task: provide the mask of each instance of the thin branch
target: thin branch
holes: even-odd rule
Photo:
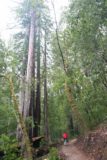
[[[64,70],[67,75],[67,69],[65,63],[65,62],[63,54],[60,43],[58,31],[58,27],[56,15],[55,8],[53,0],[51,0],[52,5],[54,13],[55,22],[56,26],[56,36],[59,49],[62,59],[63,65]]]

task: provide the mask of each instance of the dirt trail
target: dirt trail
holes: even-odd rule
[[[66,158],[66,160],[90,160],[90,159],[86,154],[80,150],[79,150],[75,144],[76,140],[72,140],[72,141],[68,143],[70,144],[64,145],[62,146],[60,152],[64,154]],[[92,157],[91,159],[92,160]]]

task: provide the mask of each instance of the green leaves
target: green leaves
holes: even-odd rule
[[[6,67],[5,59],[6,57],[5,58],[6,54],[6,48],[4,43],[0,38],[0,58],[1,56],[0,61],[0,73],[3,73],[5,71]]]
[[[107,97],[106,89],[107,89],[107,60],[107,31],[106,33],[107,27],[107,15],[106,17],[107,6],[106,1],[86,0],[76,0],[69,3],[68,9],[64,12],[65,16],[62,20],[61,26],[65,26],[60,29],[59,34],[59,38],[65,61],[68,68],[68,76],[66,80],[73,93],[78,108],[84,117],[89,128],[91,128],[95,126],[103,120],[107,113],[106,107],[107,103],[106,99]],[[53,59],[55,65],[53,71],[60,66],[63,73],[63,69],[60,64],[61,60],[56,41],[53,35],[52,49],[53,53]],[[62,83],[58,83],[60,81],[60,76],[58,71],[57,77],[53,83],[53,86],[58,89]],[[59,98],[62,104],[64,100]]]
[[[17,139],[12,139],[4,134],[3,133],[0,137],[0,152],[1,150],[4,154],[3,158],[1,159],[4,160],[16,160],[14,159],[18,160],[22,160],[22,158],[18,156],[18,151],[19,153],[18,148],[18,144],[16,140]]]
[[[51,148],[49,155],[49,160],[59,160],[60,159],[58,155],[58,150],[57,149],[53,147],[54,148]]]

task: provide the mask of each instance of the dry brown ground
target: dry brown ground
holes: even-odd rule
[[[74,144],[76,144],[76,139],[75,139],[71,141],[66,145],[61,146],[60,150],[60,154],[64,154],[65,158],[63,159],[70,160],[93,160],[91,157],[91,159],[87,156],[89,155],[84,154],[86,153],[84,152],[77,147],[78,146]]]

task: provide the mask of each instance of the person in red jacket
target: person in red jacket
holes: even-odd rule
[[[65,146],[67,144],[68,140],[68,135],[65,131],[63,134],[64,144]]]

